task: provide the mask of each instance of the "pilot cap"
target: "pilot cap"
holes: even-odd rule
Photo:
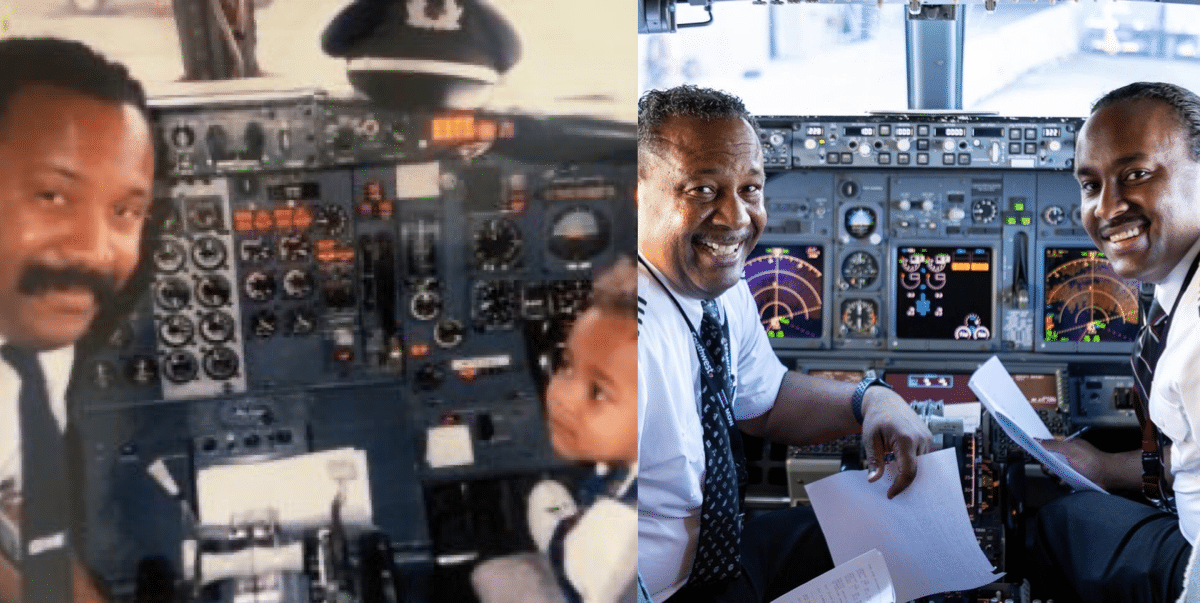
[[[333,19],[322,35],[322,47],[327,54],[348,59],[349,80],[356,89],[381,105],[398,107],[469,108],[479,105],[485,93],[520,58],[520,46],[514,29],[508,19],[484,0],[354,0]]]

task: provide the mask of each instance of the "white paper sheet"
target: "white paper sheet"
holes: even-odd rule
[[[967,514],[955,452],[952,448],[918,456],[918,474],[910,486],[890,501],[886,493],[894,479],[894,463],[888,464],[884,477],[873,483],[868,483],[866,470],[841,472],[807,485],[806,490],[825,536],[835,565],[845,563],[871,549],[880,550],[890,572],[898,601],[909,601],[920,597],[943,592],[971,589],[996,581],[1003,574],[996,574],[980,548]]]
[[[1007,435],[1020,446],[1076,490],[1092,489],[1100,492],[1104,490],[1070,466],[1063,455],[1049,452],[1037,439],[1052,439],[1053,436],[997,357],[993,356],[972,375],[968,384]]]
[[[197,478],[198,501],[201,524],[205,526],[225,526],[243,521],[272,511],[282,526],[303,528],[329,524],[332,502],[340,493],[344,496],[340,516],[347,526],[371,526],[373,516],[366,455],[362,450],[343,448],[257,463],[234,464],[209,467],[199,471]]]
[[[896,594],[883,555],[875,548],[794,589],[771,603],[897,603]]]

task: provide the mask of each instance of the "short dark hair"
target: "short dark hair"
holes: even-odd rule
[[[596,278],[593,284],[593,306],[602,312],[613,315],[618,318],[633,320],[637,318],[637,268],[629,256],[622,255]]]
[[[144,90],[140,83],[132,78],[124,66],[109,60],[80,42],[48,37],[19,38],[0,39],[0,131],[2,131],[10,102],[25,87],[32,84],[47,84],[113,103],[129,104],[137,108],[149,122],[151,118]]]
[[[757,138],[759,131],[758,124],[739,97],[723,91],[689,85],[681,85],[667,90],[650,90],[642,95],[638,104],[638,143],[639,155],[643,152],[654,152],[659,143],[659,130],[666,121],[673,117],[691,117],[709,120],[743,118],[750,126]]]
[[[1181,126],[1185,128],[1188,136],[1192,159],[1200,162],[1200,96],[1187,89],[1174,84],[1159,82],[1136,82],[1109,92],[1094,103],[1091,110],[1092,113],[1118,102],[1150,99],[1164,102],[1173,108]]]

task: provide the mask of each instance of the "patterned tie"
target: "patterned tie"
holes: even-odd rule
[[[1148,404],[1155,367],[1164,347],[1164,342],[1161,336],[1169,321],[1169,316],[1158,301],[1154,299],[1147,311],[1145,303],[1141,304],[1143,311],[1141,318],[1143,326],[1134,347],[1131,361],[1136,385],[1143,400]]]
[[[23,599],[26,603],[69,602],[73,597],[69,526],[70,500],[62,435],[52,414],[44,374],[35,352],[11,345],[0,346],[0,356],[13,367],[20,379],[19,408],[21,433],[22,481],[21,528],[23,558],[21,563]]]
[[[706,379],[701,378],[701,418],[705,450],[705,477],[703,487],[703,501],[698,545],[688,584],[700,584],[728,582],[741,574],[740,537],[742,527],[735,469],[729,434],[721,399],[716,391],[710,391]],[[717,304],[711,300],[701,302],[704,313],[700,330],[701,343],[707,352],[713,371],[713,381],[722,387],[726,404],[732,404],[733,382],[730,372],[726,366],[727,329],[721,325]]]

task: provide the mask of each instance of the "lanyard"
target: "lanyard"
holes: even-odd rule
[[[714,369],[709,354],[700,341],[699,335],[677,299],[670,290],[657,275],[646,260],[639,255],[637,260],[643,264],[654,279],[663,289],[675,305],[690,330],[697,354],[702,366],[701,376],[705,379],[705,383],[710,390],[716,393],[720,408],[730,428],[734,427],[736,423],[731,411],[731,401],[726,397],[725,388],[716,382]],[[725,345],[725,365],[732,375],[731,351],[729,345]]]

